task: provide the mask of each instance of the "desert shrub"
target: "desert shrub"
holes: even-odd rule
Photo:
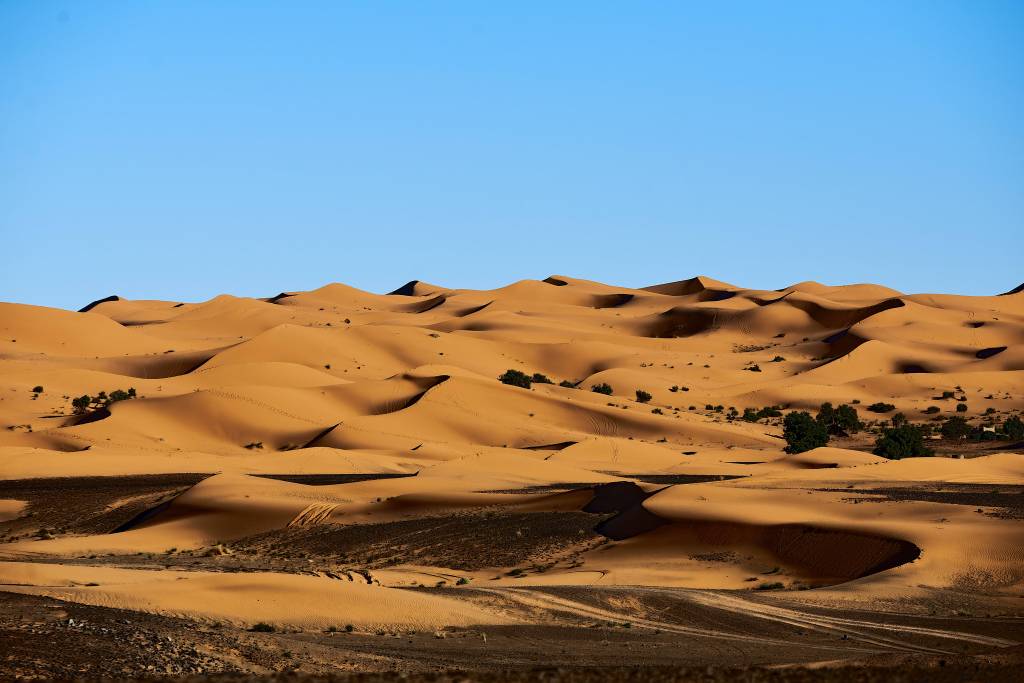
[[[346,624],[345,629],[346,632],[350,633],[354,631],[354,626],[351,624]]]
[[[784,437],[787,443],[786,452],[791,453],[799,453],[823,446],[827,444],[829,436],[825,426],[814,419],[809,413],[802,411],[796,411],[788,414],[784,419]]]
[[[532,382],[540,384],[553,384],[554,382],[549,378],[545,375],[541,373],[534,373],[532,376]]]
[[[954,395],[955,395],[953,391],[943,391],[940,400],[946,400],[954,397]]]
[[[940,432],[944,438],[951,439],[962,439],[966,437],[971,433],[972,429],[969,423],[963,417],[957,416],[951,416],[944,422],[940,428]]]
[[[711,411],[714,410],[714,406],[711,404],[706,404],[705,406],[705,410]]]
[[[559,384],[560,387],[567,388],[575,388],[576,384],[568,380],[562,380]]]
[[[820,407],[816,420],[823,426],[830,435],[847,436],[852,433],[858,432],[863,426],[858,417],[856,409],[846,404],[842,404],[835,409],[830,402],[825,402]]]
[[[677,385],[673,385],[669,390],[674,393],[678,392],[679,390],[679,386]]]
[[[509,369],[497,378],[504,384],[529,389],[533,380],[530,376],[518,370],[513,369]]]
[[[124,400],[136,398],[137,394],[135,389],[131,387],[127,391],[119,389],[114,390],[108,395],[105,391],[101,391],[94,397],[87,395],[82,396],[72,400],[72,406],[74,413],[79,414],[86,413],[90,408],[99,409],[108,407],[113,403]]]
[[[781,356],[777,355],[770,361],[773,362],[784,362],[785,358]]]
[[[81,414],[87,411],[92,401],[91,397],[88,395],[83,395],[83,396],[73,399],[72,404],[73,410],[75,414]]]
[[[1007,438],[1015,441],[1024,439],[1024,423],[1019,416],[1014,416],[1006,419],[1003,423],[1001,431]]]
[[[877,402],[868,406],[866,410],[877,413],[887,413],[895,410],[895,406],[893,404],[881,402]]]
[[[650,401],[652,397],[650,393],[646,391],[641,389],[637,389],[635,393],[637,402],[646,403]]]
[[[992,430],[986,429],[980,426],[971,431],[969,438],[974,441],[994,441],[1007,436]]]
[[[780,582],[763,582],[758,585],[755,589],[760,591],[767,590],[778,590],[784,588],[784,584]]]
[[[904,422],[892,428],[883,430],[882,435],[877,438],[873,453],[877,455],[891,459],[899,459],[909,457],[920,457],[932,455],[932,451],[924,445],[924,430],[919,427]]]
[[[967,404],[965,403],[958,403],[956,407],[956,411],[959,412],[967,412],[968,408]]]
[[[264,444],[260,441],[255,441],[249,443],[244,446],[247,449],[253,450],[258,449],[262,449]]]
[[[655,408],[651,410],[652,414],[662,415],[664,414],[661,408]]]
[[[36,385],[38,386],[33,387],[32,392],[37,393],[37,394],[42,393],[44,389],[41,385]]]
[[[108,402],[111,403],[129,399],[132,397],[127,392],[119,389],[111,392],[108,398]]]
[[[925,414],[935,414],[939,412],[940,412],[940,408],[937,406],[929,406],[922,412]]]
[[[461,577],[456,581],[456,585],[466,585],[470,582],[469,581],[466,577]]]
[[[754,372],[761,372],[759,365],[755,363],[748,366],[743,369],[749,371]]]
[[[769,406],[760,409],[746,408],[742,416],[742,419],[749,422],[756,422],[763,418],[772,417],[780,417],[782,414],[780,410],[773,406]]]
[[[274,632],[275,628],[271,625],[264,622],[259,622],[252,626],[250,630],[256,632]]]
[[[596,393],[607,395],[611,395],[613,391],[612,387],[606,383],[601,383],[599,384],[592,385],[591,390]]]

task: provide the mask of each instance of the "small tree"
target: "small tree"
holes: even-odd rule
[[[1024,423],[1019,416],[1015,416],[1008,418],[1003,422],[1002,431],[1006,436],[1008,438],[1015,441],[1024,439]]]
[[[635,393],[636,393],[636,401],[640,403],[647,403],[652,399],[652,395],[646,391],[641,389],[637,389]]]
[[[784,437],[787,443],[786,452],[791,453],[801,453],[827,444],[829,436],[826,428],[808,413],[803,411],[788,413],[784,419]]]
[[[510,369],[497,378],[504,384],[529,389],[533,380],[530,376],[518,370]]]
[[[965,438],[971,433],[972,429],[967,420],[959,416],[950,416],[941,426],[940,431],[943,437],[947,439],[961,439]]]
[[[965,403],[958,403],[956,407],[956,411],[959,412],[967,412],[968,408],[967,404]]]
[[[918,457],[931,456],[933,452],[924,445],[924,431],[920,428],[905,422],[893,428],[884,430],[882,435],[877,439],[873,453],[877,455],[891,459],[899,459],[909,457]]]
[[[124,400],[129,400],[131,397],[128,392],[119,389],[111,392],[109,396],[108,403],[112,403]]]
[[[829,435],[847,436],[852,433],[858,432],[863,426],[858,417],[856,409],[846,404],[842,404],[837,408],[833,408],[832,403],[826,402],[821,405],[816,420],[825,427]]]
[[[591,390],[596,393],[607,395],[611,395],[613,391],[612,387],[606,383],[592,385]]]
[[[92,402],[92,398],[88,395],[83,395],[83,396],[73,399],[72,404],[73,410],[75,414],[81,414],[87,411]]]

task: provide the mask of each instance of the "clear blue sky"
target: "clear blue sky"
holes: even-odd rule
[[[0,300],[76,308],[101,295],[200,301],[221,292],[263,296],[340,281],[373,291],[388,291],[411,279],[476,289],[557,273],[635,287],[702,273],[750,287],[775,288],[808,278],[832,284],[871,280],[909,291],[1002,292],[1024,281],[1024,3],[971,0],[960,2],[293,2],[61,2],[0,0]]]

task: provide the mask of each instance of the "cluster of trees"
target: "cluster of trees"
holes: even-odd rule
[[[784,437],[787,442],[786,452],[799,453],[826,445],[832,436],[848,436],[864,428],[854,407],[844,404],[835,407],[826,402],[821,407],[816,418],[803,411],[797,411],[787,414],[784,420]],[[876,440],[873,453],[891,459],[930,456],[932,452],[925,444],[926,429],[909,423],[904,415],[898,414],[892,418],[888,427],[884,427]]]
[[[541,373],[534,373],[530,375],[517,369],[508,369],[497,378],[504,384],[529,389],[534,383],[543,384],[555,384],[550,378]],[[613,395],[613,388],[607,382],[591,385],[591,391],[605,395]],[[636,389],[635,393],[637,403],[649,403],[653,397],[648,391],[641,389]],[[567,380],[562,380],[558,385],[565,388],[577,388],[578,384]],[[672,389],[677,392],[680,388],[676,386]]]
[[[757,422],[762,419],[772,417],[782,417],[782,412],[778,406],[770,406],[759,409],[749,408],[745,408],[741,418],[748,422]]]
[[[881,435],[876,439],[876,443],[872,452],[877,455],[891,459],[899,459],[909,457],[923,457],[933,455],[933,451],[925,446],[924,441],[926,429],[922,427],[910,424],[902,413],[897,413],[891,420],[891,427],[883,428]]]
[[[848,436],[859,431],[863,428],[856,409],[846,403],[835,407],[828,401],[821,405],[817,416],[813,417],[806,411],[795,411],[786,415],[783,422],[784,431],[783,435],[787,443],[786,452],[799,453],[826,445],[832,436]]]
[[[969,439],[976,441],[1005,440],[1019,441],[1024,439],[1024,421],[1018,416],[1011,416],[1000,424],[992,425],[987,429],[982,426],[973,426],[964,418],[960,416],[949,416],[939,428],[939,432],[944,438],[952,440]]]
[[[799,453],[826,445],[832,436],[845,436],[858,432],[866,426],[859,420],[856,409],[846,404],[834,407],[829,403],[824,403],[815,417],[804,411],[794,411],[785,416],[783,423],[787,453]],[[931,425],[911,425],[902,413],[897,413],[880,429],[872,453],[891,459],[931,456],[934,452],[926,446],[925,440],[932,431]],[[947,417],[937,432],[947,439],[1000,440],[1024,440],[1024,421],[1018,416],[1011,416],[1000,424],[987,427],[971,425],[966,419],[958,415]],[[743,417],[755,422],[758,414],[748,408]],[[873,404],[867,408],[878,413]]]
[[[75,414],[83,414],[90,410],[97,410],[109,407],[111,404],[119,401],[132,399],[137,397],[135,388],[130,388],[126,391],[119,389],[111,391],[109,395],[105,391],[100,391],[96,396],[84,395],[80,397],[72,399],[72,407]]]
[[[501,382],[508,385],[529,389],[534,383],[541,384],[554,384],[554,381],[542,373],[536,372],[531,375],[515,369],[508,369],[496,378]],[[610,395],[612,394],[612,388],[606,383],[591,386],[592,391],[599,393]],[[577,388],[579,383],[568,380],[563,380],[557,385],[564,388]],[[638,401],[641,393],[638,389]],[[649,393],[647,400],[650,400]]]
[[[510,369],[498,377],[499,381],[505,384],[519,387],[529,389],[533,383],[544,384],[554,384],[552,380],[542,373],[534,373],[530,375],[518,370]],[[575,386],[567,381],[563,381],[560,386]]]

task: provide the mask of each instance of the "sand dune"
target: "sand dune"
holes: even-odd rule
[[[1024,486],[1024,444],[929,438],[939,457],[890,460],[871,453],[875,433],[860,432],[804,453],[786,454],[781,414],[830,402],[853,405],[876,431],[900,410],[915,424],[932,425],[959,415],[981,430],[1024,411],[1024,292],[988,297],[902,293],[880,285],[803,282],[773,290],[746,289],[702,276],[635,289],[556,275],[481,292],[412,281],[385,295],[338,284],[254,299],[224,295],[205,302],[99,300],[82,313],[0,303],[0,480],[0,559],[4,589],[88,604],[248,625],[259,621],[312,630],[352,623],[358,628],[417,629],[521,622],[487,600],[534,606],[521,586],[648,587],[783,592],[790,604],[867,606],[879,601],[978,599],[1012,612],[1024,587],[1024,515],[1017,497]],[[72,398],[132,388],[137,397],[74,412]],[[95,494],[69,498],[81,514],[71,514],[47,491],[50,480]],[[528,389],[497,380],[509,368],[535,378]],[[419,588],[440,582],[485,590],[442,593]],[[770,406],[780,413],[748,422],[740,414]]]

